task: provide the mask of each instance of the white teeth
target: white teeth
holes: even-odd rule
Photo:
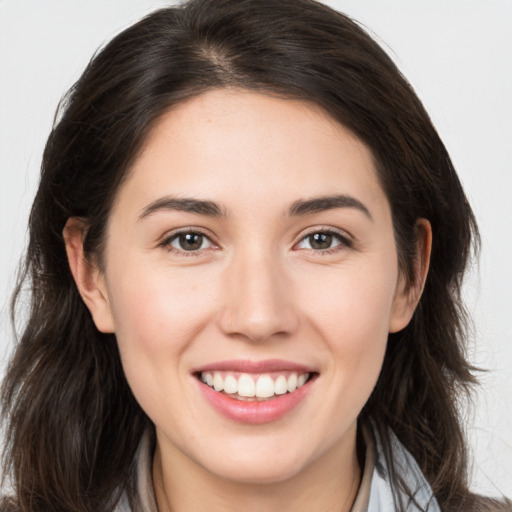
[[[296,390],[297,386],[297,374],[293,373],[288,377],[287,384],[287,388],[288,392],[292,392]]]
[[[212,373],[206,372],[202,372],[200,376],[201,381],[218,392],[223,391],[228,394],[233,395],[237,394],[241,397],[246,397],[269,398],[275,395],[282,395],[288,392],[293,392],[304,385],[309,377],[308,373],[297,374],[293,372],[288,375],[288,379],[285,375],[279,375],[274,379],[271,375],[265,374],[261,375],[257,378],[253,375],[243,373],[239,375],[238,379],[233,375],[229,374],[224,377],[222,372],[216,371]]]
[[[233,394],[237,393],[238,389],[238,383],[236,379],[232,376],[230,375],[231,376],[227,376],[224,382],[224,391],[229,394]]]
[[[217,372],[215,372],[213,376],[213,386],[216,392],[217,391],[222,391],[224,388],[224,379],[223,379],[221,374]]]
[[[255,385],[254,381],[252,377],[246,374],[242,374],[238,381],[238,394],[243,397],[254,397],[256,393]]]
[[[274,390],[275,394],[279,395],[284,394],[288,391],[287,380],[284,376],[280,375],[276,380],[274,384]]]
[[[259,376],[256,386],[256,396],[258,397],[265,398],[270,397],[274,395],[274,382],[271,377],[267,375]]]

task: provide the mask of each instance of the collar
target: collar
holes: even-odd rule
[[[390,477],[391,473],[386,460],[381,440],[375,425],[371,422],[373,436],[375,444],[375,465],[373,471],[368,506],[365,512],[385,512],[397,510],[403,510],[407,512],[441,512],[432,490],[421,471],[417,463],[409,451],[405,448],[392,431],[388,428],[388,435],[393,459],[394,475],[401,479],[411,495],[393,485],[393,481]]]
[[[363,426],[362,431],[365,447],[365,455],[364,468],[360,486],[352,507],[351,512],[388,512],[397,510],[397,506],[408,512],[441,512],[439,507],[430,487],[413,457],[400,442],[390,429],[389,433],[395,471],[402,479],[411,493],[412,498],[404,492],[393,487],[388,465],[385,459],[381,441],[374,424],[369,426]],[[136,456],[134,477],[138,503],[137,509],[147,512],[158,512],[152,480],[152,463],[154,448],[152,431],[147,430],[142,437]],[[134,512],[125,493],[114,512]]]

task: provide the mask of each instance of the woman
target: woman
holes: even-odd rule
[[[196,1],[154,13],[115,38],[94,59],[66,98],[45,150],[41,181],[32,211],[26,267],[33,289],[31,314],[2,388],[9,442],[4,457],[15,490],[10,506],[21,511],[60,510],[270,510],[472,510],[491,505],[470,495],[466,480],[466,452],[455,397],[475,381],[463,353],[465,327],[459,289],[471,248],[478,238],[474,218],[447,154],[418,99],[387,56],[355,23],[326,7],[306,0]]]

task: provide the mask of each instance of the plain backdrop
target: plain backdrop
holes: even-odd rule
[[[490,371],[481,375],[481,386],[474,400],[474,408],[463,409],[475,458],[473,488],[489,494],[512,496],[512,97],[512,0],[339,0],[325,2],[357,19],[381,42],[419,94],[449,150],[475,211],[482,232],[483,248],[479,268],[475,267],[466,285],[465,294],[474,317],[475,329],[470,350],[471,360]],[[89,0],[83,3],[64,0],[0,0],[0,376],[13,340],[8,313],[7,302],[13,286],[16,267],[26,241],[26,227],[30,205],[36,188],[42,149],[51,126],[56,105],[64,92],[76,80],[95,50],[118,32],[154,8],[169,4],[158,0]]]

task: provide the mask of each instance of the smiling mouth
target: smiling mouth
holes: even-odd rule
[[[292,393],[303,386],[317,374],[313,372],[299,372],[293,371],[256,374],[234,372],[216,371],[203,371],[196,374],[197,378],[206,385],[215,391],[236,400],[245,401],[266,401],[274,399],[280,396]]]

